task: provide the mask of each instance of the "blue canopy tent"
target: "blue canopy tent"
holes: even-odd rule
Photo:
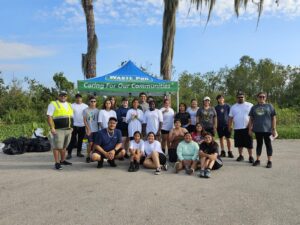
[[[138,96],[140,92],[144,92],[148,95],[155,96],[162,96],[172,94],[177,94],[177,106],[179,99],[178,93],[179,89],[178,86],[178,82],[169,81],[156,78],[146,73],[136,66],[132,61],[128,61],[128,62],[118,69],[110,73],[103,76],[98,77],[85,80],[78,80],[78,91],[83,92],[93,93],[99,95],[129,96]]]

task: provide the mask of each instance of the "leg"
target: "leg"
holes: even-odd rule
[[[59,150],[57,149],[53,149],[53,154],[55,162],[56,163],[60,163],[59,156]]]
[[[257,160],[260,160],[261,153],[262,151],[263,141],[263,137],[262,133],[255,133],[256,141],[257,141],[256,152]]]
[[[118,151],[115,155],[115,159],[117,159],[124,158],[124,157],[126,153],[125,149],[122,149]]]
[[[181,170],[183,169],[183,162],[181,161],[177,161],[175,164],[175,172],[177,173]]]
[[[162,134],[162,149],[165,154],[165,149],[168,148],[167,144],[169,141],[168,140],[168,136],[170,135],[166,134]]]
[[[224,136],[222,137],[220,137],[220,145],[222,152],[224,149]]]
[[[215,164],[215,160],[207,160],[207,168],[211,170],[212,169],[214,164]]]
[[[272,160],[272,156],[273,150],[271,141],[269,136],[272,134],[268,133],[265,133],[264,136],[264,141],[266,146],[267,152],[268,161],[271,161]]]
[[[83,139],[85,135],[85,127],[79,127],[78,130],[78,137],[77,152],[77,156],[82,157],[84,156],[81,154],[82,149],[82,145]]]
[[[201,156],[200,161],[201,170],[204,170],[206,167],[206,159],[208,158],[204,157],[202,157]]]
[[[156,169],[156,165],[154,163],[151,158],[146,158],[143,164],[144,167],[147,168],[152,169]]]
[[[226,138],[227,148],[230,153],[231,150],[231,143],[230,138]]]

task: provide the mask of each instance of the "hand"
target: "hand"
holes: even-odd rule
[[[113,151],[108,152],[109,156],[109,160],[113,160],[115,155],[115,150],[111,150]]]
[[[277,136],[277,132],[276,129],[273,129],[272,132],[272,136],[275,137]]]
[[[228,127],[228,130],[231,134],[232,130],[232,127]]]
[[[55,128],[51,128],[51,133],[52,135],[56,135],[57,133]]]
[[[89,136],[91,135],[91,131],[88,129],[86,129],[86,135]]]
[[[248,131],[249,136],[253,137],[251,136],[253,136],[253,131],[251,130]]]

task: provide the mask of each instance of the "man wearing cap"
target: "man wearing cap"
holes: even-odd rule
[[[125,97],[123,97],[122,100],[122,104],[116,111],[118,123],[117,125],[117,129],[121,130],[122,135],[122,139],[123,147],[126,149],[124,150],[128,150],[129,141],[128,134],[128,125],[126,122],[126,116],[129,109],[128,104],[128,99]]]
[[[242,161],[244,160],[243,153],[243,149],[244,147],[248,149],[249,157],[249,163],[253,163],[254,159],[252,155],[253,141],[252,137],[250,136],[248,130],[249,122],[250,116],[249,118],[249,113],[253,105],[253,104],[245,101],[245,96],[243,92],[242,91],[238,91],[236,96],[237,98],[237,103],[236,103],[230,108],[228,126],[229,131],[233,130],[232,129],[232,123],[234,123],[234,143],[235,147],[237,147],[239,152],[239,156],[236,161]]]
[[[206,96],[203,100],[203,106],[199,108],[196,115],[197,119],[197,122],[200,123],[205,131],[208,132],[214,136],[217,128],[217,115],[215,109],[215,108],[210,105],[210,97]]]
[[[139,105],[142,110],[144,113],[149,109],[149,105],[147,101],[147,97],[146,93],[142,92],[139,94],[140,99],[140,103]]]
[[[60,170],[62,169],[61,165],[73,165],[65,160],[66,149],[70,141],[72,132],[73,122],[73,110],[70,103],[67,102],[67,94],[65,91],[61,91],[57,100],[52,102],[48,105],[47,114],[47,121],[50,127],[52,136],[52,144],[53,152],[55,163],[55,169]]]
[[[83,118],[83,111],[89,106],[82,102],[82,97],[79,93],[75,95],[76,101],[71,106],[73,110],[73,117],[74,123],[72,135],[70,143],[68,147],[67,148],[68,152],[67,159],[71,159],[72,157],[72,152],[77,140],[77,157],[84,157],[84,156],[81,152],[83,139],[85,135],[85,126]]]
[[[108,127],[100,130],[98,132],[96,138],[94,142],[94,149],[91,154],[91,159],[98,162],[97,168],[102,168],[103,166],[103,162],[104,158],[108,159],[107,161],[111,167],[116,167],[117,165],[115,163],[115,159],[120,159],[124,158],[126,152],[125,151],[122,147],[122,134],[120,130],[116,129],[117,122],[117,118],[113,117],[110,117],[108,123]]]

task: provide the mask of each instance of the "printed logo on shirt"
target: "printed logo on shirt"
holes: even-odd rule
[[[260,107],[255,110],[255,111],[258,116],[263,116],[265,113],[265,109],[261,107]]]

